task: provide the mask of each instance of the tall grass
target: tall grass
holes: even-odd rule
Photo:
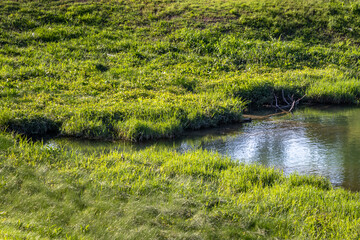
[[[102,239],[137,239],[141,238],[154,239],[209,239],[213,238],[232,239],[273,239],[278,238],[321,239],[355,239],[359,237],[360,213],[359,194],[339,189],[334,190],[328,180],[320,177],[292,175],[285,177],[280,171],[255,165],[246,165],[237,163],[219,155],[200,150],[188,152],[184,154],[151,148],[136,152],[115,152],[87,154],[75,150],[68,150],[44,145],[40,143],[30,143],[22,138],[12,147],[1,151],[0,206],[0,237],[7,239],[19,238]]]
[[[76,1],[70,0],[48,1],[0,1],[0,129],[26,134],[44,136],[52,134],[91,138],[121,138],[134,141],[165,137],[175,137],[187,129],[198,129],[241,120],[241,114],[248,104],[259,107],[271,103],[274,94],[284,91],[286,95],[307,96],[304,101],[316,103],[341,103],[354,104],[359,102],[359,5],[357,1],[294,0],[278,1],[261,0],[161,1]],[[85,153],[32,143],[20,138],[15,141],[7,135],[0,134],[0,239],[41,238],[78,239],[281,239],[289,238],[310,239],[356,239],[360,237],[359,195],[340,189],[334,190],[325,178],[293,175],[285,178],[281,172],[259,166],[239,164],[218,155],[204,151],[195,151],[184,154],[152,149],[136,152]]]
[[[139,1],[1,1],[0,6],[0,128],[30,135],[58,134],[91,138],[122,138],[135,141],[153,138],[177,136],[187,129],[195,129],[241,120],[241,114],[248,103],[260,107],[271,103],[273,95],[284,90],[286,94],[300,96],[307,94],[307,101],[315,103],[357,103],[359,98],[359,51],[357,47],[359,32],[359,4],[355,1],[291,1],[196,1],[183,0],[174,2],[162,1],[153,2]]]

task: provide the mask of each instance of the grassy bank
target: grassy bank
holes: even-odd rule
[[[360,235],[360,209],[359,194],[339,189],[334,190],[327,180],[319,177],[291,175],[287,178],[280,172],[273,169],[252,165],[242,165],[222,156],[204,151],[194,151],[184,154],[152,149],[130,153],[113,152],[93,154],[85,154],[78,151],[54,148],[37,143],[33,144],[20,139],[16,144],[12,145],[12,139],[6,136],[1,136],[0,161],[1,176],[0,183],[0,239],[45,239],[49,238],[70,239],[280,239],[358,239]]]
[[[121,138],[135,141],[180,135],[183,130],[214,126],[241,120],[241,114],[247,103],[256,106],[272,103],[273,95],[284,90],[286,95],[300,96],[307,94],[305,101],[316,103],[357,103],[360,97],[359,68],[360,53],[358,49],[359,39],[360,5],[357,1],[266,1],[187,1],[73,1],[69,0],[51,1],[0,1],[0,128],[32,135],[58,134],[89,138]]]

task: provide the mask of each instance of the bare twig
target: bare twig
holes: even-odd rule
[[[278,102],[277,97],[274,92],[275,103],[275,107],[282,111],[282,112],[286,112],[286,110],[285,110],[278,105]]]
[[[291,107],[288,112],[289,112],[290,114],[293,109],[295,105],[296,101],[293,101],[292,105],[291,106]]]
[[[307,94],[304,95],[299,99],[295,102],[299,103],[306,95]]]
[[[288,101],[284,95],[284,90],[281,91],[283,92],[281,92],[283,100],[287,105],[282,106],[278,104],[278,99],[275,93],[274,94],[275,104],[275,108],[276,108],[282,111],[282,112],[291,113],[293,110],[297,105],[306,95],[306,94],[300,98],[296,100],[294,100],[294,93],[291,97],[288,95],[289,100]],[[288,108],[289,108],[289,110],[285,110]],[[271,106],[273,106],[272,103]],[[291,105],[290,103],[291,101]]]
[[[282,97],[284,101],[286,104],[290,105],[290,104],[286,99],[284,95],[284,90],[282,90]]]

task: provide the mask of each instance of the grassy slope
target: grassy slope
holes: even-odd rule
[[[259,106],[271,102],[272,94],[285,90],[286,94],[307,95],[307,102],[356,103],[359,97],[358,68],[359,6],[357,2],[317,1],[155,1],[77,2],[60,0],[56,1],[0,1],[0,126],[9,130],[42,135],[57,132],[68,135],[87,137],[112,137],[136,140],[176,135],[183,130],[215,125],[240,119],[245,99]],[[21,140],[13,146],[11,137],[0,135],[0,238],[7,239],[39,238],[80,239],[212,239],[226,238],[253,239],[286,238],[311,239],[358,239],[360,226],[359,194],[341,190],[333,190],[329,182],[321,178],[292,176],[286,178],[279,172],[264,167],[240,165],[220,156],[200,151],[182,155],[172,152],[149,150],[132,153],[105,153],[88,156],[80,152],[44,147],[40,144],[29,144]]]
[[[70,1],[0,1],[0,127],[28,134],[40,134],[61,133],[65,135],[95,138],[121,138],[133,140],[175,136],[184,130],[211,126],[240,120],[245,101],[260,106],[271,102],[273,92],[278,93],[284,90],[286,94],[307,95],[307,101],[334,103],[357,103],[360,96],[360,84],[358,79],[360,4],[354,1],[267,1],[189,1]]]
[[[239,164],[218,155],[202,151],[190,152],[185,154],[151,149],[132,153],[122,153],[114,152],[92,155],[85,155],[78,152],[46,147],[40,144],[30,144],[20,140],[13,148],[0,150],[0,167],[1,171],[0,188],[0,238],[5,239],[23,238],[36,239],[42,238],[77,239],[320,239],[358,239],[360,235],[360,207],[359,194],[340,189],[334,190],[327,180],[313,176],[309,177],[293,175],[286,177],[279,171],[259,166]]]

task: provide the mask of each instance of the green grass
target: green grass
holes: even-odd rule
[[[360,95],[359,76],[359,43],[360,3],[356,1],[270,1],[266,0],[232,1],[129,1],[26,1],[1,1],[0,9],[0,128],[30,135],[46,135],[53,134],[89,138],[121,138],[135,141],[156,138],[177,136],[187,129],[194,129],[241,121],[241,114],[249,102],[256,107],[271,103],[274,94],[284,90],[286,94],[300,96],[307,94],[305,101],[315,103],[358,103]]]
[[[17,143],[5,151],[1,151],[0,208],[0,236],[4,239],[45,239],[49,238],[66,239],[240,239],[354,239],[360,238],[360,205],[358,193],[351,193],[342,189],[333,189],[329,181],[321,177],[292,175],[285,177],[281,171],[254,165],[240,164],[220,155],[199,150],[182,154],[164,150],[149,149],[135,152],[114,152],[87,154],[74,150],[66,150],[42,145],[41,143],[29,143],[21,138]]]
[[[360,98],[359,69],[360,1],[300,0],[272,1],[268,0],[220,1],[161,0],[153,1],[131,0],[108,1],[36,0],[0,1],[0,129],[30,135],[44,136],[57,135],[101,139],[125,139],[135,141],[179,136],[185,130],[216,126],[222,124],[241,121],[243,111],[247,106],[260,107],[271,103],[274,93],[307,97],[303,100],[310,103],[357,104]],[[360,237],[359,194],[340,189],[334,190],[328,181],[320,177],[291,175],[285,178],[281,172],[259,166],[237,164],[228,158],[202,151],[191,152],[184,154],[152,149],[129,153],[99,153],[88,155],[79,151],[59,149],[31,143],[0,134],[0,238],[7,239],[277,239],[356,239]]]

